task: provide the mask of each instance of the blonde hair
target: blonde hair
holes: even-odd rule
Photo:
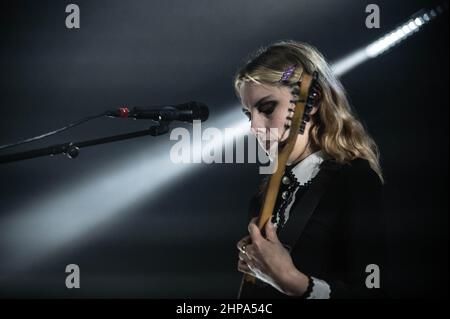
[[[294,85],[300,78],[303,72],[310,74],[317,70],[319,76],[318,80],[321,96],[318,111],[312,116],[313,120],[310,131],[310,138],[313,146],[320,149],[340,163],[349,163],[352,159],[361,158],[367,160],[372,168],[383,182],[382,172],[379,161],[379,151],[376,143],[370,136],[352,109],[348,100],[343,86],[333,73],[330,67],[321,53],[314,47],[308,44],[294,41],[281,41],[260,49],[255,54],[235,75],[234,82],[236,93],[239,98],[239,89],[243,82],[251,82],[259,84],[276,86],[285,85]],[[281,83],[280,80],[285,70],[293,65],[297,66],[287,83]]]

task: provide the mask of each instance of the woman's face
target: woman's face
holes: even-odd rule
[[[291,125],[291,121],[286,118],[294,114],[288,110],[294,108],[295,104],[289,102],[294,99],[289,88],[284,86],[275,86],[255,84],[255,83],[244,82],[240,88],[240,96],[244,114],[247,115],[251,123],[251,130],[256,136],[261,146],[268,152],[274,142],[280,142],[286,140],[289,134],[289,129],[285,129],[285,124]],[[288,164],[299,158],[304,152],[308,144],[309,135],[308,134],[310,123],[308,123],[304,134],[298,135],[294,149],[288,159]]]

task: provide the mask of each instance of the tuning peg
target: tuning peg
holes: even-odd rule
[[[305,130],[306,124],[305,122],[302,122],[300,126],[300,130],[299,128],[300,133],[302,133],[303,134]]]
[[[305,114],[303,119],[305,122],[309,122],[310,120],[310,116],[307,114]]]
[[[291,108],[288,108],[288,112],[294,112],[295,110]]]
[[[292,120],[292,117],[288,116],[285,118],[288,120]]]
[[[286,124],[284,125],[285,129],[289,129],[290,127],[290,125]]]

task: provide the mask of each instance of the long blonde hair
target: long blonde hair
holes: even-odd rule
[[[313,120],[310,132],[310,138],[313,146],[320,149],[340,163],[348,163],[352,160],[358,158],[366,159],[369,163],[371,168],[378,174],[379,178],[383,182],[382,172],[379,161],[379,151],[376,143],[370,136],[351,108],[344,89],[341,83],[334,74],[322,54],[314,47],[308,44],[294,41],[281,41],[260,49],[249,60],[235,75],[234,84],[237,96],[239,97],[239,89],[243,82],[250,82],[266,85],[292,85],[298,81],[303,72],[310,74],[317,70],[319,76],[318,81],[320,88],[320,98],[318,111],[312,116]],[[294,65],[298,65],[287,83],[283,84],[279,81],[285,70]]]

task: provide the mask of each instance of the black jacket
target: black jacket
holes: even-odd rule
[[[355,159],[349,164],[343,165],[328,184],[326,189],[312,215],[309,219],[296,245],[292,248],[291,255],[294,263],[299,270],[305,274],[326,281],[330,287],[331,293],[330,298],[368,298],[383,297],[383,285],[385,258],[385,227],[384,218],[381,207],[381,195],[382,185],[378,176],[370,167],[368,161],[361,159]],[[239,296],[241,298],[290,298],[258,280],[256,284],[243,282]],[[375,288],[370,289],[366,287],[366,279],[368,275],[366,267],[371,264],[376,264],[380,270],[380,283],[381,289]],[[259,211],[261,195],[252,200],[250,217],[257,216]],[[298,208],[303,196],[297,197],[291,209],[290,214],[303,214]],[[311,185],[315,182],[313,178]]]

